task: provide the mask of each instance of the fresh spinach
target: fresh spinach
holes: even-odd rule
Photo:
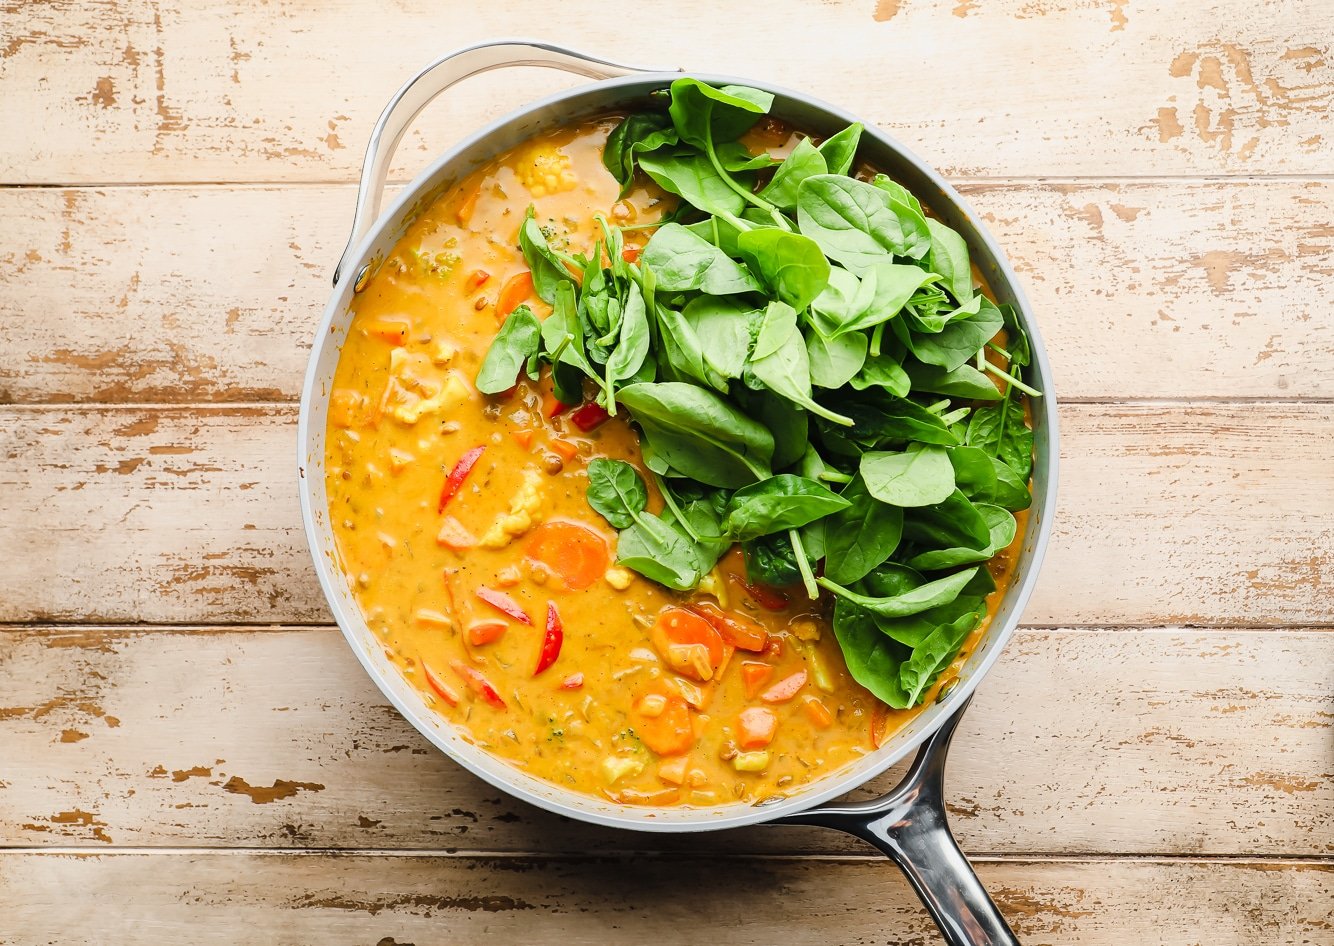
[[[819,416],[838,424],[849,426],[853,423],[850,418],[828,409],[813,400],[808,357],[804,340],[797,326],[795,310],[786,303],[774,300],[767,308],[754,346],[750,368],[756,378],[772,391]]]
[[[904,518],[902,508],[879,501],[868,492],[864,481],[859,474],[838,495],[850,504],[829,518],[826,530],[826,556],[825,575],[833,581],[846,585],[859,581],[894,553],[900,542]]]
[[[714,296],[724,296],[737,293],[760,291],[760,285],[748,270],[731,259],[720,249],[690,230],[677,224],[669,224],[657,229],[643,253],[643,262],[655,275],[657,289],[666,292],[683,292],[699,290]]]
[[[635,468],[625,461],[602,458],[594,458],[587,466],[588,485],[586,495],[589,505],[616,529],[627,529],[636,521],[647,506],[648,496],[647,488]]]
[[[807,237],[774,228],[763,228],[742,232],[737,239],[737,249],[752,271],[757,273],[776,297],[796,310],[804,309],[823,291],[829,281],[830,265],[820,247]]]
[[[485,394],[498,394],[514,386],[520,372],[525,370],[529,377],[537,380],[537,359],[541,346],[541,325],[527,305],[521,305],[510,313],[491,345],[479,369],[476,379],[477,390]]]
[[[930,251],[930,235],[923,219],[880,188],[840,175],[811,176],[802,181],[798,193],[797,220],[801,232],[816,241],[828,256],[859,275],[876,265],[897,256],[920,259]]]
[[[854,123],[823,141],[817,149],[824,158],[828,173],[839,175],[847,175],[851,172],[863,127],[860,123]]]
[[[575,286],[574,277],[566,266],[565,261],[550,246],[535,218],[535,208],[530,205],[519,231],[520,248],[531,272],[535,293],[546,303],[554,305],[557,287],[562,284]]]
[[[872,452],[863,455],[860,462],[860,472],[869,493],[882,502],[901,507],[929,506],[944,501],[955,489],[954,473],[947,450],[937,445],[915,444],[902,453]]]
[[[728,533],[740,542],[797,528],[847,508],[850,503],[816,481],[792,474],[780,474],[734,492],[728,503],[725,526]]]

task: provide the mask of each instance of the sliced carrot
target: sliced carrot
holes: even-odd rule
[[[807,671],[803,669],[790,675],[772,686],[761,695],[762,700],[769,703],[779,703],[788,701],[795,697],[807,681]]]
[[[495,620],[482,620],[471,623],[466,630],[466,637],[469,644],[473,646],[483,646],[495,642],[505,633],[507,626],[506,622]]]
[[[498,318],[504,318],[534,294],[534,289],[531,272],[526,270],[510,278],[501,289],[497,299],[495,313]]]
[[[456,217],[459,225],[467,227],[475,210],[480,195],[481,185],[480,179],[471,191],[460,203],[456,212]]]
[[[553,418],[559,416],[569,410],[572,406],[565,403],[556,398],[553,393],[545,393],[543,397],[543,404],[542,413],[544,417]]]
[[[707,601],[690,605],[691,610],[695,611],[709,621],[725,640],[739,649],[758,653],[764,651],[768,638],[768,634],[764,627],[752,619],[743,615],[724,611]]]
[[[659,779],[669,784],[680,786],[685,782],[689,765],[689,755],[680,755],[662,762],[657,770]]]
[[[689,708],[684,699],[663,681],[655,681],[639,696],[632,710],[632,727],[645,746],[659,755],[668,756],[678,755],[688,752],[696,741]]]
[[[625,262],[632,263],[637,261],[641,252],[641,248],[636,246],[627,246],[622,252],[622,258]]]
[[[550,448],[564,460],[568,462],[578,455],[578,446],[570,441],[559,439],[553,439],[550,443]]]
[[[715,673],[716,677],[721,678],[730,664],[732,658],[736,651],[736,646],[724,640],[722,658],[719,663]]]
[[[531,533],[524,549],[528,557],[544,565],[561,577],[571,589],[581,590],[590,586],[605,574],[609,563],[609,554],[606,541],[594,530],[586,526],[566,520],[552,520],[539,525]]]
[[[736,726],[737,745],[746,749],[763,748],[771,743],[776,732],[778,721],[772,710],[764,707],[750,707],[740,713]]]
[[[744,661],[741,666],[741,671],[744,693],[747,700],[754,699],[760,690],[773,674],[774,668],[767,664],[750,661]]]
[[[471,273],[465,283],[466,290],[471,293],[483,285],[491,278],[489,273],[483,270],[479,269]]]
[[[361,328],[364,333],[381,339],[395,346],[402,346],[406,344],[410,326],[407,321],[394,319],[373,319],[362,323]]]
[[[511,436],[519,446],[526,450],[530,449],[533,441],[535,432],[529,429],[513,431]]]
[[[458,520],[451,516],[446,516],[442,522],[437,535],[437,542],[442,546],[457,551],[473,548],[477,543],[476,537],[465,528]]]
[[[679,607],[669,607],[660,613],[651,634],[655,648],[672,670],[705,683],[713,678],[724,657],[724,646],[721,636],[707,620],[692,611]]]
[[[803,709],[813,725],[821,729],[828,728],[832,723],[834,718],[832,714],[822,701],[817,698],[812,697],[803,702]]]
[[[430,667],[423,664],[423,670],[426,681],[432,690],[449,706],[456,706],[459,701],[459,694],[446,684],[432,671]]]

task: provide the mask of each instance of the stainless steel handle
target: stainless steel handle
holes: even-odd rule
[[[652,69],[615,63],[565,48],[533,40],[511,39],[492,41],[458,49],[446,54],[420,72],[401,87],[379,117],[369,141],[364,161],[350,240],[334,271],[333,284],[338,284],[351,260],[351,255],[377,218],[390,162],[403,135],[421,110],[439,94],[462,80],[494,69],[512,66],[531,66],[558,69],[598,80],[631,74],[678,71],[669,69]]]
[[[939,927],[948,946],[1018,946],[1017,939],[949,831],[944,805],[943,784],[944,768],[950,741],[967,705],[966,701],[922,746],[907,775],[895,789],[879,799],[844,806],[817,808],[779,819],[774,823],[814,825],[838,829],[874,845],[898,864]]]

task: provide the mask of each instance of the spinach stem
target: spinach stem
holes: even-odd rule
[[[880,357],[882,342],[886,322],[882,322],[876,325],[872,333],[870,344],[870,354],[874,357]]]
[[[985,345],[988,348],[999,356],[1008,364],[1011,359],[1010,353],[1005,349],[990,342]]]
[[[807,595],[810,600],[816,600],[819,595],[816,579],[810,567],[798,529],[790,529],[788,534]]]
[[[968,415],[971,411],[971,407],[962,407],[941,416],[941,421],[948,426],[957,422]]]
[[[828,482],[844,484],[849,483],[853,480],[853,476],[832,470],[823,470],[817,476],[818,479]]]
[[[976,354],[976,367],[978,371],[985,371],[986,365],[985,348],[979,348]]]
[[[727,186],[749,203],[773,215],[777,215],[779,211],[774,205],[738,184],[725,170],[717,156],[712,139],[712,131],[710,126],[705,138],[705,152],[716,172]]]
[[[997,366],[989,362],[985,362],[985,369],[1006,380],[1015,387],[1031,396],[1038,397],[1043,396],[1041,392],[1029,386]]]
[[[938,414],[951,404],[950,399],[945,398],[930,405],[924,408],[929,412]]]
[[[697,543],[702,542],[701,538],[684,515],[673,497],[664,480],[658,473],[650,471],[656,485],[664,500],[665,504],[690,538]]]

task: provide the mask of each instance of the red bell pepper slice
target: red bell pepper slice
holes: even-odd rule
[[[610,416],[606,410],[597,404],[589,402],[583,405],[571,414],[571,421],[583,432],[590,432],[606,421]]]
[[[451,470],[447,476],[440,495],[437,508],[438,513],[442,513],[446,506],[458,491],[485,449],[485,445],[480,445],[465,452]]]
[[[424,677],[433,691],[448,705],[452,707],[457,705],[459,697],[450,687],[440,680],[430,667],[423,664]]]
[[[782,611],[788,606],[789,600],[786,594],[766,586],[751,583],[732,573],[728,576],[747,593],[762,607],[768,610],[775,611]]]
[[[549,602],[548,606],[545,633],[537,665],[533,675],[537,676],[552,665],[558,657],[563,643],[563,627],[554,602]]]
[[[468,684],[469,688],[487,703],[498,709],[506,709],[506,705],[493,685],[477,670],[457,660],[451,662],[451,668]]]
[[[532,620],[517,602],[507,594],[482,586],[477,589],[476,593],[477,597],[505,615],[523,624],[532,626]]]

